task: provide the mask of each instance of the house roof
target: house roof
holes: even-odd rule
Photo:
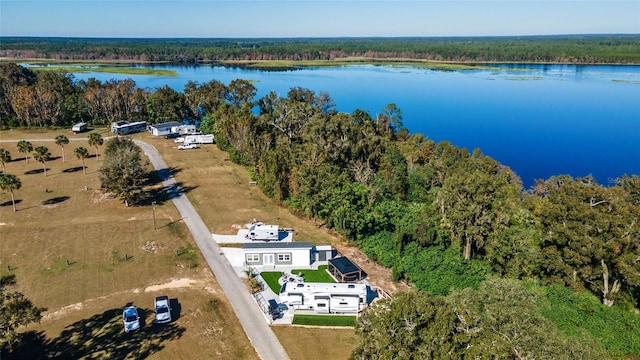
[[[362,271],[361,270],[361,269],[350,260],[346,257],[336,257],[338,258],[330,259],[329,261],[341,274],[345,274]]]
[[[154,124],[150,126],[159,130],[167,128],[172,128],[170,127],[178,126],[182,125],[182,124],[178,122],[172,121],[173,122],[169,122]]]
[[[313,245],[309,242],[260,242],[258,243],[247,243],[243,244],[243,249],[311,249]]]

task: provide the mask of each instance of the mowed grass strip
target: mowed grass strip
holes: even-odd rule
[[[0,147],[9,150],[14,160],[6,164],[6,171],[21,178],[22,187],[15,191],[17,213],[12,211],[10,194],[0,192],[0,274],[16,273],[19,290],[37,305],[48,309],[42,322],[23,329],[28,333],[25,349],[39,349],[43,351],[63,350],[81,357],[121,358],[122,326],[119,311],[130,302],[146,311],[148,320],[155,296],[167,294],[181,304],[181,315],[174,324],[185,329],[168,337],[157,337],[155,342],[140,341],[140,356],[164,359],[186,358],[257,359],[257,355],[249,342],[219,286],[197,248],[170,199],[162,196],[161,185],[151,182],[144,188],[149,197],[140,203],[127,207],[119,200],[108,197],[99,190],[98,170],[103,160],[92,157],[85,159],[87,174],[83,176],[81,160],[76,159],[72,149],[85,146],[92,156],[96,151],[83,140],[72,141],[64,147],[66,162],[62,161],[61,148],[52,141],[36,141],[35,137],[52,139],[61,132],[71,138],[70,130],[40,131],[32,130],[0,131],[0,139],[30,139],[34,146],[45,145],[55,158],[46,162],[47,174],[45,178],[42,164],[34,161],[30,153],[28,163],[17,150],[16,143],[0,143]],[[69,332],[97,326],[102,330],[79,338],[68,338]],[[154,230],[152,201],[156,201],[155,214],[158,229]],[[187,279],[186,285],[173,282],[177,279]],[[152,285],[160,286],[157,290],[145,292]],[[61,347],[63,343],[70,343],[69,347]],[[103,153],[104,145],[98,151]]]
[[[330,315],[317,315],[295,314],[293,320],[293,324],[300,325],[323,326],[355,327],[356,316]]]

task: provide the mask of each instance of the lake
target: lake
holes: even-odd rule
[[[258,89],[258,98],[272,91],[284,98],[291,87],[300,87],[331,94],[338,111],[351,112],[356,109],[367,110],[373,117],[389,103],[394,103],[403,111],[403,125],[413,133],[421,133],[436,141],[446,140],[457,146],[469,149],[480,148],[483,152],[513,169],[522,179],[525,187],[531,186],[535,179],[564,174],[580,177],[592,174],[600,184],[610,185],[615,178],[625,174],[640,174],[640,66],[576,65],[511,65],[496,65],[495,69],[442,71],[411,67],[361,65],[330,68],[309,68],[287,71],[269,71],[209,66],[186,67],[176,66],[158,66],[154,68],[174,70],[179,74],[175,77],[139,76],[98,73],[74,73],[76,79],[96,78],[101,80],[131,78],[140,87],[155,88],[167,85],[180,92],[189,80],[204,83],[214,79],[226,84],[235,79],[251,80]]]

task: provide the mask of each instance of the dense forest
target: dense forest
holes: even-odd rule
[[[343,59],[352,57],[390,61],[395,60],[424,60],[472,63],[493,62],[578,63],[601,63],[640,64],[640,35],[568,35],[561,36],[483,37],[401,38],[316,38],[262,39],[134,39],[3,37],[0,43],[0,57],[15,59],[38,59],[96,61],[114,61],[144,63],[211,64],[244,61],[321,61]]]
[[[338,232],[359,247],[372,259],[391,269],[396,280],[406,280],[422,291],[400,297],[386,307],[387,312],[364,314],[357,328],[366,338],[353,356],[372,359],[373,349],[414,346],[413,353],[433,357],[453,350],[443,346],[457,343],[459,354],[470,347],[489,354],[546,354],[552,358],[599,358],[603,355],[640,354],[640,318],[637,311],[640,299],[640,175],[622,175],[612,186],[603,186],[590,177],[578,178],[562,175],[537,180],[533,187],[525,190],[520,179],[510,168],[476,150],[470,152],[445,141],[436,143],[425,134],[413,134],[403,127],[402,110],[390,103],[373,118],[367,111],[337,112],[330,95],[294,87],[282,98],[272,92],[256,99],[257,88],[249,81],[188,83],[182,93],[165,86],[154,90],[139,89],[132,80],[76,81],[67,72],[35,72],[15,64],[0,65],[0,120],[3,127],[38,126],[68,126],[81,120],[99,126],[123,119],[157,122],[186,119],[199,122],[201,131],[214,134],[218,146],[229,153],[230,160],[245,166],[267,195],[298,213]],[[413,323],[405,335],[414,343],[387,343],[401,338],[379,333],[399,318]],[[435,333],[443,335],[439,344],[427,342]],[[514,335],[521,331],[532,331],[525,341]],[[582,349],[567,344],[578,338]],[[505,311],[496,318],[488,309]]]

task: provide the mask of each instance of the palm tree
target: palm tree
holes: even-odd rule
[[[29,153],[33,151],[33,145],[28,141],[24,140],[20,140],[17,144],[18,151],[21,153],[26,153],[25,158],[28,164],[28,153]]]
[[[89,134],[88,141],[89,146],[95,146],[96,148],[96,157],[98,160],[98,146],[99,146],[103,145],[104,141],[102,137],[99,133],[95,132],[93,132]]]
[[[61,134],[56,136],[55,141],[56,145],[59,145],[62,149],[62,153],[63,163],[65,162],[64,147],[64,145],[69,144],[69,140],[66,136]]]
[[[20,179],[16,176],[12,174],[8,174],[4,173],[5,174],[0,175],[0,189],[10,192],[13,206],[13,211],[16,212],[16,209],[14,195],[14,190],[20,189],[21,185]]]
[[[0,162],[2,162],[3,169],[3,173],[6,173],[6,169],[5,164],[6,163],[11,161],[11,156],[9,151],[5,149],[1,148],[3,149],[0,149]]]
[[[42,163],[43,165],[45,177],[47,176],[46,161],[50,159],[51,155],[47,147],[43,146],[37,146],[34,150],[33,156],[35,160]]]
[[[86,158],[89,156],[88,150],[84,147],[79,147],[75,148],[74,152],[77,158],[82,160],[83,168],[83,174],[87,175],[86,174],[85,159]]]

